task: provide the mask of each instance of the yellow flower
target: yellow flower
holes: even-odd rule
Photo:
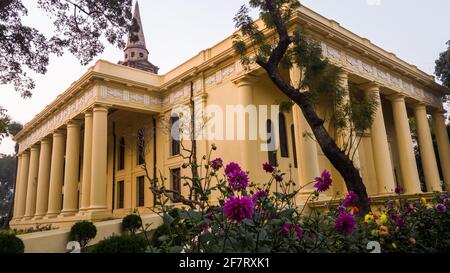
[[[420,201],[422,205],[426,205],[428,203],[426,198],[422,197],[421,199],[420,197]]]
[[[387,226],[380,226],[379,231],[379,235],[383,237],[388,235],[389,234],[389,230]]]
[[[378,237],[379,235],[379,234],[378,230],[375,229],[371,231],[371,235],[375,237]]]
[[[383,213],[380,217],[379,220],[379,224],[381,225],[385,225],[388,221],[388,217],[387,215]]]
[[[366,223],[370,223],[374,221],[374,216],[370,213],[366,215],[364,219]]]

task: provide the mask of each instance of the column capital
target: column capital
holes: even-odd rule
[[[258,77],[254,75],[250,74],[246,74],[232,80],[233,83],[239,87],[243,86],[247,86],[251,85],[255,82],[257,81]]]
[[[108,112],[108,109],[112,106],[108,105],[99,103],[95,103],[97,104],[94,104],[92,108],[92,112]]]
[[[84,112],[83,111],[85,117],[89,117],[93,116],[93,109],[91,108],[86,109]]]
[[[350,74],[350,70],[348,70],[344,68],[341,67],[341,72],[340,70],[339,76],[342,78],[347,78],[347,80]]]
[[[394,94],[393,94],[386,96],[386,98],[393,102],[404,102],[406,97],[404,94],[400,93],[396,93]]]
[[[20,152],[20,156],[25,157],[29,156],[30,153],[29,150],[24,150],[21,154]]]
[[[30,149],[32,151],[40,150],[39,149],[40,144],[39,146],[39,144],[35,144],[31,146]]]
[[[50,144],[50,139],[47,137],[43,137],[40,142],[42,143],[40,144]]]
[[[371,81],[366,83],[360,84],[359,83],[358,87],[366,91],[375,91],[375,90],[379,92],[380,89],[382,85],[379,82],[375,81]]]
[[[435,116],[443,116],[448,112],[444,109],[437,109],[433,111],[432,110],[432,115]]]
[[[425,103],[421,102],[415,102],[417,103],[412,103],[411,105],[414,109],[415,110],[423,110],[427,111],[426,110],[427,105]]]
[[[57,129],[52,132],[52,133],[54,137],[57,136],[61,136],[65,135],[65,131],[62,129]]]
[[[67,123],[67,128],[77,128],[81,127],[82,122],[78,120],[69,120]]]

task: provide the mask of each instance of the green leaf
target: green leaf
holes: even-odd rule
[[[170,248],[169,253],[181,253],[181,252],[183,249],[183,247],[181,246],[174,246]]]
[[[242,222],[244,225],[254,227],[255,225],[253,221],[254,220],[248,219],[244,219]]]

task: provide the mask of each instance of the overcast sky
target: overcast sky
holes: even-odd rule
[[[446,49],[445,42],[450,40],[450,17],[447,13],[450,9],[450,1],[444,0],[302,0],[303,4],[328,18],[333,19],[351,31],[396,54],[407,62],[414,64],[427,73],[433,74],[435,61],[440,53]],[[247,0],[139,0],[141,15],[148,49],[150,53],[150,61],[161,68],[160,74],[167,72],[204,49],[212,46],[234,32],[233,16],[242,4],[247,3]],[[24,100],[10,86],[0,85],[0,105],[8,109],[8,114],[15,120],[25,123],[29,121],[83,74],[95,61],[85,67],[80,65],[78,60],[66,53],[63,57],[58,58],[53,55],[46,75],[34,75],[36,87],[32,98]],[[48,36],[52,34],[53,29],[52,20],[31,4],[28,17],[23,19],[26,23],[35,27]],[[123,58],[122,50],[107,44],[105,52],[95,60],[104,59],[116,63]],[[13,153],[13,143],[9,138],[0,143],[0,153]],[[32,0],[23,0],[27,4],[36,2]]]

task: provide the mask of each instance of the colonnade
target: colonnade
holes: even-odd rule
[[[81,135],[82,122],[78,120],[71,120],[66,123],[66,130],[59,128],[26,150],[19,154],[18,161],[16,196],[13,221],[24,221],[44,219],[70,217],[81,213],[92,214],[107,211],[107,139],[108,107],[103,105],[95,105],[84,112],[84,138],[83,153],[81,154]],[[81,169],[81,155],[83,156]],[[82,167],[82,176],[79,175]]]

